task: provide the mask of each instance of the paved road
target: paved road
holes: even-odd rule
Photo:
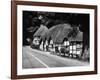
[[[76,66],[84,66],[90,64],[87,62],[83,62],[75,59],[71,59],[66,57],[67,58],[63,58],[63,57],[50,54],[50,52],[38,51],[40,50],[33,49],[28,46],[24,46],[26,47],[23,47],[22,52],[22,67],[25,68],[44,68],[57,67],[61,67]]]

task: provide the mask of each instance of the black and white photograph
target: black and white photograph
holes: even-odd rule
[[[65,67],[84,66],[88,66],[90,63],[90,56],[89,37],[90,39],[89,32],[89,22],[90,16],[89,14],[75,13],[70,13],[52,12],[28,11],[24,11],[22,12],[23,18],[23,36],[22,58],[22,67],[23,69],[36,68],[46,68],[61,67]]]
[[[30,78],[49,77],[66,76],[77,75],[96,74],[97,72],[97,40],[97,24],[96,26],[97,18],[97,7],[92,5],[64,4],[55,3],[31,2],[24,2],[14,1],[12,4],[12,54],[11,59],[12,63],[11,74],[12,78],[21,78],[19,79],[26,78]]]

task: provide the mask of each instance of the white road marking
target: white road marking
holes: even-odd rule
[[[28,54],[33,57],[43,65],[47,68],[49,68],[49,66],[47,65],[41,60],[35,56],[31,54],[27,53]]]

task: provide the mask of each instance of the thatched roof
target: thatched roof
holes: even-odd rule
[[[77,35],[75,37],[71,37],[67,39],[70,41],[83,41],[83,32],[79,31],[78,31]]]
[[[70,24],[58,24],[60,25],[56,25],[52,27],[49,29],[44,26],[41,26],[34,35],[37,36],[35,35],[40,36],[41,36],[43,40],[44,38],[49,39],[51,37],[52,40],[56,43],[62,43],[64,38],[66,38],[70,41],[82,41],[83,39],[83,32],[82,32],[79,30],[78,29],[76,34],[74,29],[74,32],[73,30],[73,26],[72,28]],[[68,35],[71,33],[71,34],[69,37]],[[74,37],[73,35],[74,33]]]
[[[44,35],[48,32],[48,28],[45,26],[41,25],[39,29],[34,33],[34,36],[39,36],[44,37]]]
[[[62,42],[62,41],[71,30],[73,28],[68,24],[60,24],[55,26],[54,26],[51,28],[49,30],[45,36],[45,38],[46,36],[48,40],[50,37],[52,38],[54,42]]]

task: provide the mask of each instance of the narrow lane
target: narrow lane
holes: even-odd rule
[[[31,68],[45,68],[45,66],[43,65],[31,55],[28,55],[31,53],[27,52],[27,49],[25,48],[23,48],[22,59],[22,67],[24,68],[28,68],[26,69]]]
[[[48,52],[41,51],[33,49],[32,49],[29,47],[23,47],[23,68],[42,68],[57,67],[61,67],[76,66],[84,66],[90,64],[87,62],[82,62],[78,60],[66,58],[60,57],[61,56],[52,55]]]

